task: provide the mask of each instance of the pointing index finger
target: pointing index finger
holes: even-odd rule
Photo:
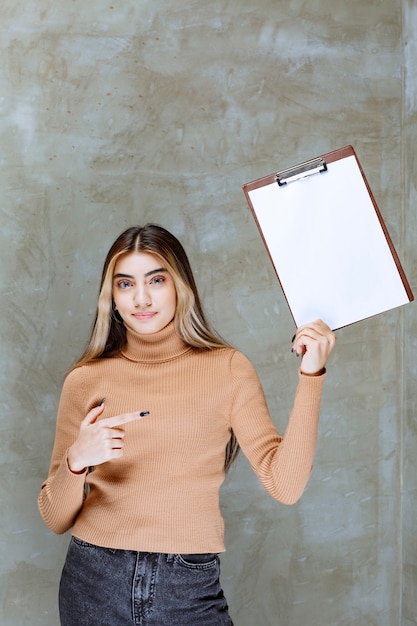
[[[105,422],[107,427],[112,428],[120,426],[127,423],[141,419],[151,413],[148,411],[134,412],[111,417],[106,419],[102,420],[102,423]]]

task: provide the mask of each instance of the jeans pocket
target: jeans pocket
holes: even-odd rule
[[[178,564],[190,569],[195,569],[204,570],[212,568],[217,566],[219,562],[219,558],[218,554],[214,553],[207,553],[205,554],[176,554],[174,558]]]

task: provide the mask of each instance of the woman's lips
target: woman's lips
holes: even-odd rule
[[[142,313],[138,312],[133,314],[134,317],[139,320],[145,320],[153,318],[156,314],[156,312],[144,312]]]

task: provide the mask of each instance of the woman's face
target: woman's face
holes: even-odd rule
[[[151,253],[145,252],[123,254],[116,263],[113,278],[113,301],[126,327],[138,333],[145,334],[151,334],[159,331],[172,321],[175,314],[177,298],[174,282],[170,274],[159,257]]]

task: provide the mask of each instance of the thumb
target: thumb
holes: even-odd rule
[[[83,420],[81,424],[85,426],[95,423],[95,422],[99,416],[103,413],[105,407],[104,404],[105,398],[103,398],[98,406],[95,407],[89,411],[89,412]]]

